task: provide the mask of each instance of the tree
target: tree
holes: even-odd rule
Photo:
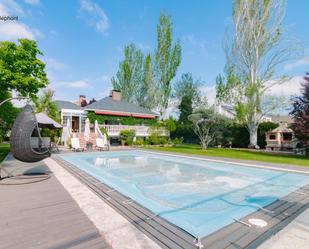
[[[205,151],[208,147],[209,143],[213,141],[214,138],[219,130],[218,127],[220,127],[223,123],[227,121],[227,119],[221,115],[216,113],[212,108],[207,109],[205,108],[199,108],[192,114],[188,117],[189,119],[193,124],[193,129],[200,141],[202,147]]]
[[[181,100],[181,102],[179,106],[180,113],[178,121],[181,124],[185,124],[189,122],[188,117],[188,116],[192,114],[193,110],[192,103],[192,98],[188,95],[184,95]]]
[[[225,46],[227,60],[226,69],[226,77],[219,76],[217,79],[217,95],[220,100],[224,100],[234,105],[238,118],[246,124],[250,137],[250,147],[257,148],[257,133],[259,124],[264,114],[262,108],[263,97],[269,88],[275,85],[284,82],[287,78],[283,76],[278,76],[274,74],[277,66],[288,59],[293,51],[293,45],[284,43],[282,22],[283,22],[286,0],[269,0],[265,1],[255,0],[250,1],[242,0],[234,1],[233,11],[234,31],[231,39],[226,39]]]
[[[154,76],[152,58],[150,54],[149,53],[146,57],[145,61],[143,79],[143,84],[140,91],[139,96],[139,101],[141,106],[150,109],[154,109],[156,105],[157,101],[156,93],[156,89]]]
[[[177,129],[177,124],[175,119],[171,116],[169,118],[164,120],[162,124],[162,125],[168,129],[168,131],[173,132]]]
[[[56,104],[53,100],[54,93],[55,92],[50,89],[45,89],[47,90],[43,91],[41,95],[35,100],[34,101],[36,108],[36,112],[38,113],[42,112],[46,114],[48,116],[52,118],[57,121],[60,121],[60,118],[58,108]]]
[[[48,83],[48,81],[45,70],[45,64],[38,57],[44,54],[39,50],[36,42],[31,40],[21,39],[17,43],[6,41],[0,42],[0,103],[5,100],[12,97],[12,91],[17,92],[17,94],[35,99],[39,89],[46,87]],[[0,107],[0,124],[1,134],[6,134],[11,127],[20,109],[14,107],[11,102],[7,102]]]
[[[139,95],[141,90],[143,86],[142,81],[143,83],[143,72],[144,56],[141,50],[136,47],[133,43],[132,43],[124,47],[124,60],[119,63],[119,68],[115,78],[114,76],[111,81],[114,89],[121,91],[123,99],[129,102],[133,103],[140,104],[139,102],[141,98]]]
[[[173,94],[177,99],[182,100],[182,99],[185,95],[192,100],[192,104],[195,108],[196,107],[200,104],[202,100],[201,93],[199,89],[199,88],[202,84],[202,82],[193,79],[193,77],[191,73],[185,73],[181,75],[181,79],[177,81],[174,87],[174,94]]]
[[[308,72],[306,77],[304,77],[305,81],[302,86],[303,86],[302,91],[302,96],[301,96],[294,98],[293,109],[290,114],[292,115],[293,119],[292,129],[294,130],[295,134],[299,141],[303,143],[305,145],[309,145],[309,74]]]
[[[158,83],[156,84],[158,96],[158,109],[162,118],[168,106],[171,93],[171,80],[175,77],[176,73],[181,61],[181,48],[179,40],[173,45],[173,30],[172,26],[171,17],[165,13],[161,13],[158,26],[157,27],[157,42],[158,40],[157,48],[155,54],[155,69],[156,79]]]
[[[0,42],[0,87],[2,92],[8,92],[15,91],[19,94],[23,96],[28,96],[31,98],[35,98],[37,93],[41,88],[46,88],[48,81],[45,70],[45,64],[38,58],[39,54],[41,57],[43,54],[38,48],[36,41],[25,39],[19,39],[17,44],[13,42],[6,41]]]
[[[8,101],[9,102],[4,103],[0,108],[0,142],[6,137],[8,132],[11,128],[13,124],[15,119],[17,116],[19,112],[19,108],[14,107],[12,103]],[[0,103],[5,100],[11,97],[11,94],[7,91],[0,91]]]

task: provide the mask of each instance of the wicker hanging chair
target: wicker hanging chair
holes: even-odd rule
[[[21,161],[26,162],[36,162],[45,159],[51,155],[49,148],[45,145],[41,137],[40,132],[33,108],[29,105],[26,105],[22,111],[17,117],[13,125],[11,133],[10,148],[11,152],[15,158]],[[41,145],[41,148],[37,149],[32,148],[31,143],[31,138],[33,134],[36,134]]]

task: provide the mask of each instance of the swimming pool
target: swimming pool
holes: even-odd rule
[[[157,153],[138,151],[121,151],[121,152],[87,153],[60,155],[63,159],[67,161],[145,207],[165,219],[196,237],[204,237],[233,222],[267,205],[309,183],[309,175],[299,174],[273,170],[248,167],[229,163],[172,156]]]

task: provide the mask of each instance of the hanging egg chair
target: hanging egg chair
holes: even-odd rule
[[[51,155],[50,151],[47,145],[45,145],[40,134],[40,129],[33,109],[30,105],[26,105],[21,112],[17,117],[13,125],[11,132],[10,145],[10,149],[13,156],[18,160],[25,162],[37,162],[46,158]],[[36,138],[40,145],[38,148],[33,148],[31,142],[33,138]]]

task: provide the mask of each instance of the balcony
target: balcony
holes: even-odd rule
[[[100,128],[105,128],[107,132],[108,136],[113,137],[117,137],[120,135],[120,131],[125,130],[134,130],[137,137],[147,137],[151,135],[151,134],[155,132],[156,133],[160,136],[169,136],[169,132],[166,128],[162,127],[157,128],[146,126],[139,126],[121,125],[100,125],[99,124]]]

